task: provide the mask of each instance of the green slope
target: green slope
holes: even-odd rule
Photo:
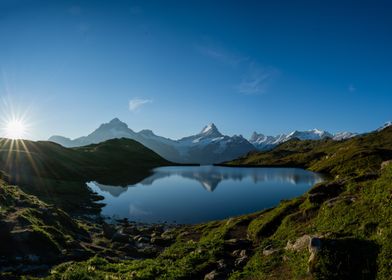
[[[330,179],[313,187],[309,192],[295,199],[281,202],[277,207],[252,214],[204,224],[184,227],[173,233],[177,241],[156,258],[143,260],[113,262],[100,258],[93,258],[84,262],[72,262],[63,264],[52,270],[51,279],[262,279],[390,279],[392,272],[392,165],[386,161],[392,159],[392,127],[383,131],[340,142],[328,140],[322,141],[290,141],[269,152],[252,154],[225,164],[231,166],[297,166],[330,174]]]
[[[65,148],[52,142],[42,141],[35,142],[23,140],[13,141],[6,139],[0,139],[0,169],[9,174],[10,178],[16,180],[23,177],[34,176],[55,179],[83,179],[96,177],[109,172],[115,173],[127,171],[132,174],[132,168],[143,168],[147,169],[170,164],[170,163],[151,150],[145,147],[141,144],[133,140],[124,138],[122,139],[114,139],[101,143],[73,149]]]
[[[392,126],[380,132],[369,133],[369,134],[343,141],[335,141],[330,139],[317,141],[301,141],[296,139],[283,143],[271,151],[250,154],[244,157],[222,164],[229,166],[287,166],[302,167],[314,171],[321,172],[333,175],[346,176],[358,176],[366,174],[377,173],[382,162],[392,158]]]
[[[81,253],[87,253],[80,245],[82,241],[86,242],[90,241],[90,235],[82,225],[63,211],[51,205],[49,205],[41,201],[36,197],[25,193],[16,186],[11,186],[0,180],[0,238],[1,242],[0,249],[0,279],[13,279],[11,276],[22,269],[18,264],[34,265],[36,263],[43,263],[50,265],[70,258],[74,258]],[[8,273],[1,274],[1,270],[9,266]]]
[[[73,149],[65,148],[52,142],[44,141],[13,141],[6,139],[0,139],[0,169],[5,180],[10,183],[19,185],[25,193],[33,194],[48,203],[54,204],[67,211],[90,212],[99,212],[99,205],[93,202],[98,199],[85,185],[86,181],[96,180],[104,184],[123,185],[136,183],[148,176],[153,168],[172,164],[154,152],[136,141],[129,139],[114,139],[101,143]]]

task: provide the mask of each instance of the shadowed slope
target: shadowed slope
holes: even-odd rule
[[[137,183],[150,175],[151,169],[160,166],[172,164],[136,141],[129,139],[116,139],[75,149],[66,148],[52,142],[0,139],[0,169],[3,173],[2,177],[9,183],[17,184],[26,192],[37,196],[48,203],[52,203],[66,211],[97,212],[100,206],[93,202],[99,199],[86,186],[85,182],[92,180],[98,181],[104,184],[125,185]]]
[[[143,169],[148,170],[158,166],[169,165],[170,163],[152,151],[136,141],[128,139],[114,139],[101,143],[73,149],[65,148],[52,142],[40,141],[36,142],[23,140],[14,140],[2,139],[0,142],[0,169],[7,173],[9,177],[12,181],[24,180],[31,176],[44,178],[74,180],[95,179],[106,175],[119,173],[132,175],[135,175]]]

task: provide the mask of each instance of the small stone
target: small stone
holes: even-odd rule
[[[239,258],[235,260],[235,265],[236,267],[241,266],[245,264],[248,258],[249,257],[245,255],[245,256]]]
[[[204,276],[204,280],[214,280],[218,278],[219,277],[219,273],[215,270],[214,270],[210,272]]]
[[[182,232],[177,236],[181,237],[184,237],[190,235],[190,232],[186,231]]]
[[[264,256],[268,256],[273,254],[279,251],[279,250],[272,247],[272,245],[270,245],[266,246],[263,250],[263,254]]]
[[[217,266],[219,270],[222,270],[227,268],[227,264],[226,264],[224,259],[219,259],[221,260],[218,260],[217,264],[219,265]]]
[[[150,241],[150,239],[148,237],[144,236],[140,236],[137,240],[137,242],[144,243],[149,243]]]
[[[230,254],[234,257],[238,257],[240,253],[240,250],[238,249],[236,250],[235,250]]]
[[[381,170],[385,169],[388,165],[392,164],[392,160],[386,160],[388,161],[383,161],[381,164]]]
[[[299,251],[305,249],[308,245],[310,241],[311,237],[308,235],[303,235],[303,236],[298,238],[294,243],[290,241],[288,241],[286,246],[285,248],[286,250],[295,251]]]
[[[239,255],[240,257],[244,257],[247,256],[246,251],[247,250],[241,250]]]
[[[136,236],[132,236],[133,240],[137,241],[141,236],[142,235],[134,235]]]
[[[227,239],[229,240],[225,240],[225,246],[229,247],[233,249],[237,249],[246,248],[250,246],[252,242],[250,240],[246,239]]]
[[[224,242],[228,244],[233,244],[233,245],[237,243],[238,243],[238,239],[232,238],[234,239],[229,239]]]

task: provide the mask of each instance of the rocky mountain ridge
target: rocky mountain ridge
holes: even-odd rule
[[[102,124],[94,131],[88,135],[73,139],[68,138],[56,135],[49,138],[49,141],[55,142],[66,147],[78,147],[98,143],[115,138],[129,138],[139,142],[163,157],[173,162],[187,163],[211,164],[231,160],[253,151],[265,151],[270,150],[278,145],[295,138],[302,140],[317,140],[329,138],[338,141],[345,140],[359,135],[360,134],[345,131],[333,134],[327,131],[316,129],[301,131],[296,130],[287,134],[281,134],[274,136],[265,135],[260,133],[254,132],[249,139],[245,139],[242,135],[236,135],[230,136],[222,134],[213,122],[204,127],[199,133],[176,140],[157,135],[151,130],[144,129],[138,132],[133,131],[128,125],[117,118],[115,118],[109,122]],[[378,132],[392,124],[388,122],[378,129]]]

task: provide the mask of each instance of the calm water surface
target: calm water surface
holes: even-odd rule
[[[139,183],[125,187],[104,185],[94,182],[87,183],[91,189],[104,197],[103,201],[106,205],[101,213],[108,218],[127,218],[134,221],[150,222],[189,223],[194,223],[226,218],[232,216],[254,212],[277,205],[283,199],[288,199],[301,195],[316,183],[322,181],[321,175],[297,168],[237,168],[206,166],[199,166],[191,167],[163,167],[155,169],[153,174]]]

